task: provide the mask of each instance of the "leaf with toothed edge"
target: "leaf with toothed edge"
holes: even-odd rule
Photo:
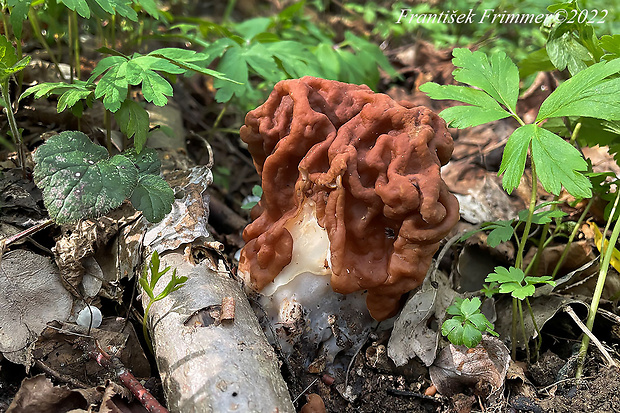
[[[105,148],[92,143],[84,133],[75,131],[65,131],[52,137],[35,152],[34,157],[35,164],[34,177],[35,182],[43,191],[44,203],[52,219],[58,223],[66,223],[80,219],[100,216],[121,205],[133,192],[138,180],[138,170],[130,159],[122,155],[116,155],[110,159]]]

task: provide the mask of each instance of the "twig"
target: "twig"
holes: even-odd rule
[[[609,367],[613,366],[618,368],[618,365],[613,359],[607,351],[602,344],[597,338],[587,327],[579,318],[572,308],[568,305],[563,308],[563,309],[574,321],[582,331],[586,334],[599,350],[607,362],[608,366]]]
[[[545,391],[557,385],[565,382],[577,380],[575,377],[570,377],[558,381],[542,388],[535,390],[540,393]],[[585,377],[581,377],[582,380],[591,379],[596,377],[594,376],[589,376]]]
[[[5,242],[4,246],[7,246],[24,238],[30,236],[39,231],[43,229],[53,223],[52,219],[47,219],[49,220],[44,221],[16,234],[6,238],[0,239],[0,240]]]
[[[299,395],[297,395],[293,401],[293,404],[304,394],[319,380],[318,376],[314,381],[309,384]]]
[[[169,411],[158,402],[149,392],[122,363],[117,357],[108,354],[100,347],[96,341],[94,343],[90,340],[80,342],[82,347],[88,354],[92,358],[101,366],[115,373],[120,380],[142,404],[149,413],[169,413]]]

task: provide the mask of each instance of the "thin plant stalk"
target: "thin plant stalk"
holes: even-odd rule
[[[600,268],[597,282],[590,306],[586,323],[588,330],[592,331],[600,300],[605,284],[607,274],[616,243],[620,234],[620,219],[616,219],[613,231],[609,241],[604,249],[604,254],[602,263]],[[582,377],[585,361],[590,340],[589,336],[584,334],[578,356],[578,364],[575,377],[578,379]],[[616,198],[613,206],[607,226],[608,228],[610,223],[613,220],[620,196],[620,188],[616,188]],[[603,235],[603,245],[606,232]]]
[[[520,323],[521,329],[523,336],[527,359],[529,364],[531,360],[529,345],[529,343],[524,323],[523,313],[521,300],[518,300],[517,303],[519,314]]]
[[[9,124],[10,129],[17,148],[19,165],[25,178],[27,176],[26,167],[26,159],[23,142],[21,136],[21,134],[17,126],[13,111],[13,107],[10,100],[9,89],[9,83],[6,79],[0,86],[0,92]]]
[[[537,361],[539,357],[539,353],[542,343],[542,337],[541,332],[536,322],[532,308],[529,300],[526,296],[525,300],[528,310],[529,313],[533,323],[533,325],[537,334],[538,339],[536,343],[536,359]]]
[[[30,23],[34,34],[37,39],[45,49],[50,59],[53,63],[56,71],[59,75],[62,80],[66,80],[60,68],[58,59],[49,46],[44,38],[41,33],[40,24],[36,13],[32,7],[28,10],[28,20]]]
[[[535,165],[532,160],[531,166],[532,180],[531,179],[532,188],[529,207],[528,210],[528,215],[526,220],[525,225],[517,253],[515,267],[523,270],[523,258],[525,245],[527,241],[531,227],[537,199],[537,190],[538,180]]]
[[[579,218],[569,237],[565,248],[552,273],[552,279],[555,279],[559,270],[562,266],[568,254],[573,241],[580,228],[592,205],[595,198],[591,198],[585,208],[583,212]]]
[[[143,321],[142,326],[143,324],[143,335],[150,351],[151,351],[152,354],[154,352],[147,326],[148,322],[148,316],[151,305],[156,301],[152,300],[148,303],[148,304],[144,312]]]
[[[75,77],[79,80],[81,76],[80,49],[79,29],[78,24],[78,16],[76,11],[73,11],[70,16],[72,16],[71,23],[73,27],[74,38],[72,40],[72,47],[74,51],[73,54],[75,61],[74,60],[75,72]]]
[[[517,344],[516,335],[517,317],[518,307],[517,302],[517,298],[513,297],[512,300],[512,315],[511,338],[512,342],[511,349],[511,358],[516,361],[516,354]]]

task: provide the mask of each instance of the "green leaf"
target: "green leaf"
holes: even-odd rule
[[[512,226],[513,220],[501,220],[494,223],[496,225],[490,225],[484,229],[492,229],[492,231],[488,234],[487,239],[487,243],[490,247],[494,248],[498,246],[501,242],[505,242],[511,239],[514,233],[514,229]]]
[[[58,101],[57,108],[57,113],[63,112],[67,108],[72,108],[75,104],[81,100],[85,100],[93,95],[93,90],[82,88],[75,87],[68,90],[61,95]]]
[[[225,74],[229,78],[239,83],[234,83],[228,82],[221,79],[215,79],[214,86],[217,90],[215,97],[217,102],[223,103],[229,101],[233,95],[241,97],[245,91],[246,85],[249,75],[247,65],[243,57],[241,48],[236,45],[227,50],[218,65],[217,70]]]
[[[510,267],[508,269],[499,266],[494,268],[495,272],[490,274],[485,278],[485,282],[496,282],[500,284],[511,283],[516,283],[520,285],[524,279],[525,275],[522,270],[514,267]]]
[[[129,149],[122,154],[132,161],[138,170],[139,176],[151,174],[159,176],[160,172],[161,164],[156,150],[151,148],[145,148],[139,154],[136,149]]]
[[[65,131],[51,138],[37,149],[34,155],[35,166],[34,175],[35,182],[43,191],[44,202],[52,220],[61,224],[85,218],[97,217],[121,205],[124,200],[130,196],[137,182],[138,172],[131,160],[119,154],[109,159],[107,152],[103,147],[93,144],[84,133],[73,131]]]
[[[573,76],[587,67],[585,61],[592,61],[593,59],[587,48],[582,45],[574,34],[568,31],[564,32],[560,32],[556,35],[553,31],[546,45],[547,53],[551,61],[556,68],[561,71],[568,67],[569,71]]]
[[[471,299],[464,299],[461,304],[460,309],[462,314],[467,318],[474,314],[478,312],[481,305],[480,298],[475,297]]]
[[[122,102],[127,98],[128,88],[128,83],[126,75],[127,64],[126,60],[117,66],[110,67],[109,69],[102,77],[99,81],[95,89],[95,97],[99,98],[103,97],[103,101],[104,107],[112,112],[116,112],[120,107]]]
[[[620,34],[616,34],[612,36],[608,35],[605,35],[600,38],[600,45],[607,53],[601,58],[607,61],[620,58]]]
[[[82,17],[87,19],[90,18],[91,12],[90,14],[90,9],[86,1],[87,0],[58,0],[58,2],[63,4],[69,9],[78,13]]]
[[[156,175],[148,174],[141,177],[130,199],[133,206],[138,210],[142,211],[148,221],[154,223],[159,222],[171,211],[174,200],[174,193],[166,181]]]
[[[562,185],[574,197],[591,198],[591,185],[589,181],[580,171],[587,171],[587,163],[578,150],[565,140],[545,129],[532,125],[526,125],[533,134],[532,143],[532,157],[538,177],[545,190],[559,196]]]
[[[500,285],[500,293],[511,293],[511,296],[520,300],[522,300],[528,297],[533,295],[535,291],[535,286],[531,285],[521,286],[514,283],[508,283]]]
[[[470,104],[474,106],[453,106],[442,111],[440,115],[451,127],[462,128],[479,125],[504,118],[509,117],[510,113],[506,111],[489,95],[482,91],[466,87],[449,85],[439,85],[430,81],[420,86],[420,90],[428,94],[431,98],[439,100],[451,99]]]
[[[152,290],[149,285],[148,281],[145,277],[147,276],[143,275],[144,276],[139,279],[140,284],[151,300],[155,299],[154,298],[154,294]],[[145,268],[146,270],[146,265]]]
[[[141,73],[142,85],[142,92],[146,100],[158,106],[164,106],[168,101],[166,96],[173,96],[173,89],[169,82],[164,79],[163,77],[152,71],[145,71]]]
[[[560,210],[550,210],[546,211],[538,212],[533,214],[531,223],[541,225],[551,222],[554,218],[559,218],[563,217],[567,215],[566,213]],[[518,219],[522,222],[526,222],[529,211],[527,210],[521,210],[518,214]]]
[[[254,185],[252,189],[252,194],[257,197],[262,197],[263,193],[262,187],[259,185]]]
[[[453,64],[459,68],[453,72],[455,80],[477,87],[483,90],[496,100],[504,105],[514,113],[516,110],[516,104],[519,92],[519,75],[517,66],[508,58],[504,52],[497,52],[491,55],[490,59],[483,53],[479,51],[473,52],[465,48],[458,48],[453,50]]]
[[[159,18],[158,4],[153,0],[135,0],[135,2],[139,4],[148,14],[155,18]]]
[[[620,71],[620,59],[616,59],[609,62],[601,62],[581,71],[560,85],[541,105],[536,122],[549,118],[565,116],[584,116],[608,120],[620,120],[620,78],[608,80],[604,79]]]
[[[554,70],[554,66],[551,62],[548,56],[547,52],[545,48],[540,49],[531,53],[519,62],[518,66],[519,68],[519,76],[523,79],[530,75],[541,71],[545,72]]]
[[[13,31],[14,36],[18,39],[22,39],[22,33],[23,23],[27,18],[30,7],[32,0],[8,0],[7,5],[12,8],[10,12],[10,16],[9,20],[11,24]]]
[[[146,142],[150,124],[149,121],[149,114],[140,104],[127,98],[121,105],[118,111],[114,115],[117,123],[120,127],[121,131],[129,138],[134,138],[134,146],[137,152],[141,152]]]
[[[542,276],[536,277],[532,276],[528,276],[526,277],[525,278],[525,282],[529,285],[544,283],[547,284],[554,286],[556,285],[556,283],[551,276]]]
[[[470,323],[466,323],[463,329],[462,340],[464,345],[469,348],[473,348],[477,346],[481,342],[482,338],[481,331],[474,326]]]
[[[505,147],[498,175],[504,174],[502,181],[504,189],[510,194],[519,184],[524,171],[528,148],[533,136],[533,129],[536,125],[525,125],[518,128],[511,134]]]

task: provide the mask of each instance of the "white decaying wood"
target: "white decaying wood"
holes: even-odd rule
[[[144,239],[151,239],[146,246],[150,251],[158,250],[161,258],[160,270],[168,266],[172,267],[159,281],[154,292],[156,296],[167,285],[174,268],[178,277],[185,276],[189,278],[184,286],[151,306],[148,321],[157,362],[170,411],[188,413],[217,412],[295,412],[289,393],[279,369],[279,362],[272,348],[268,343],[252,309],[238,281],[232,278],[224,263],[199,229],[197,239],[191,239],[191,225],[201,227],[208,210],[204,192],[197,189],[199,171],[195,168],[189,173],[191,190],[184,186],[185,198],[174,201],[191,207],[174,206],[172,216],[176,210],[187,216],[166,217],[185,227],[179,234],[180,243],[172,240],[169,233],[164,235],[161,227],[151,227]],[[234,321],[201,326],[186,321],[198,311],[221,304],[224,297],[232,297],[235,302]],[[142,302],[145,307],[148,302],[147,294],[142,294]],[[205,212],[200,221],[196,219],[199,214],[198,208]],[[154,230],[160,236],[150,236]]]

